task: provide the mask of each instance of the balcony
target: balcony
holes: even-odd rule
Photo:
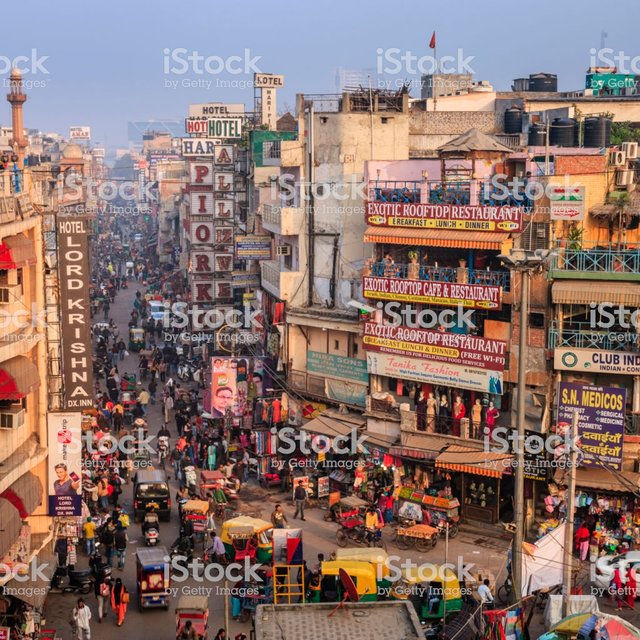
[[[555,321],[550,327],[548,345],[550,349],[559,348],[568,348],[612,351],[637,352],[639,336],[637,332],[612,329],[599,330],[587,322],[575,322],[560,329]]]
[[[625,281],[640,281],[640,245],[628,243],[605,243],[569,242],[569,247],[563,246],[565,241],[559,241],[557,247],[550,270],[550,277],[554,279],[610,280]]]
[[[304,213],[303,208],[297,207],[282,207],[278,205],[268,204],[262,204],[262,226],[267,230],[275,234],[283,236],[297,236],[302,229],[304,221]]]
[[[363,274],[373,276],[441,282],[459,283],[500,286],[506,294],[510,290],[510,272],[495,270],[476,270],[463,267],[442,267],[435,265],[427,265],[388,263],[382,261],[370,264],[370,273]]]
[[[269,261],[261,261],[261,287],[280,300],[287,301],[293,304],[294,295],[301,289],[300,285],[304,275],[302,272],[292,271],[286,270],[278,261],[273,260]]]

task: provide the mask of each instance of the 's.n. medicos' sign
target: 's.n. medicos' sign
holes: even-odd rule
[[[441,204],[398,203],[367,202],[366,213],[367,224],[374,226],[443,229],[478,231],[518,232],[522,231],[523,215],[523,208],[512,206],[492,206]]]
[[[363,278],[363,293],[365,297],[369,298],[445,306],[452,307],[460,305],[466,308],[481,309],[500,309],[502,305],[502,288],[498,286],[414,280],[367,276]]]

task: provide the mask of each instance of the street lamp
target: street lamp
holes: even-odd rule
[[[549,250],[538,249],[534,251],[522,249],[512,249],[510,255],[499,255],[498,259],[511,270],[521,273],[520,316],[520,330],[518,356],[518,380],[517,419],[518,445],[516,452],[514,523],[515,527],[511,566],[515,602],[519,601],[522,595],[522,561],[524,533],[524,449],[522,445],[525,438],[525,408],[528,317],[530,280],[531,273],[541,269],[550,254]]]

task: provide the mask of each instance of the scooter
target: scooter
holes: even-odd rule
[[[88,594],[92,588],[92,573],[91,569],[75,570],[70,570],[66,567],[58,567],[55,572],[51,582],[51,590],[63,593],[77,593]]]
[[[145,529],[144,534],[145,545],[150,547],[158,545],[159,540],[159,531],[155,526],[151,525]]]

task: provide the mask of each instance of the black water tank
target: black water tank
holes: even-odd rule
[[[550,128],[550,143],[552,146],[567,147],[573,147],[578,146],[578,124],[576,120],[572,118],[555,118],[552,122]]]
[[[584,139],[583,146],[593,148],[601,148],[610,146],[612,120],[603,116],[592,116],[586,118],[584,122]]]
[[[506,134],[518,134],[522,132],[522,109],[515,107],[513,107],[506,110],[504,114],[504,130]]]
[[[557,75],[545,73],[539,73],[529,75],[529,91],[534,92],[557,92]]]
[[[534,123],[529,127],[528,140],[528,146],[546,146],[546,125],[542,123]]]

